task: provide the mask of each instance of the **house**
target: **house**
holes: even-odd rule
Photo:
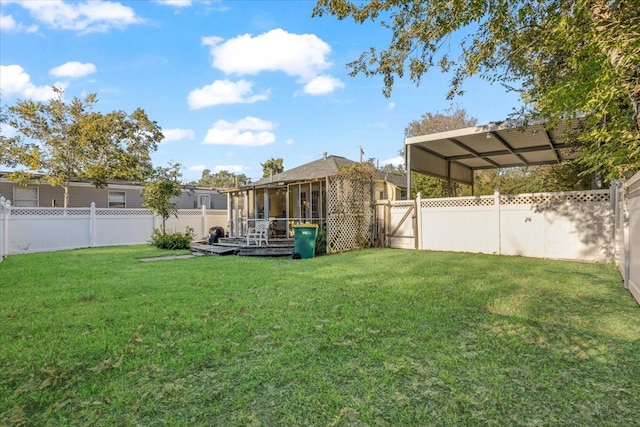
[[[109,180],[105,188],[96,188],[88,180],[71,180],[69,191],[69,200],[68,207],[89,207],[93,201],[97,208],[144,208],[141,192],[144,187],[143,183],[129,181]],[[57,187],[44,183],[35,183],[22,186],[5,178],[6,173],[0,172],[0,195],[11,201],[14,207],[63,207],[64,191],[62,187]],[[227,196],[212,188],[185,186],[181,197],[176,201],[178,209],[189,209],[200,208],[204,205],[208,209],[227,209]]]
[[[331,179],[336,176],[341,168],[350,167],[358,163],[343,157],[324,154],[322,158],[236,189],[228,190],[230,194],[229,217],[229,234],[233,237],[243,237],[258,219],[270,219],[270,233],[273,237],[292,238],[292,225],[306,223],[318,224],[321,228],[326,228],[328,216],[335,213],[335,209],[328,211],[327,206],[332,202],[345,196],[329,186]],[[406,177],[379,173],[370,189],[362,190],[366,193],[363,200],[372,201],[379,199],[397,200],[406,197]],[[333,229],[339,232],[337,224]]]

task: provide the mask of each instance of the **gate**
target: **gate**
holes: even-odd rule
[[[381,221],[384,225],[385,246],[390,247],[408,249],[418,249],[417,219],[418,218],[416,206],[417,202],[413,200],[395,201],[391,203],[388,202],[382,205],[384,208],[383,214],[384,221]]]

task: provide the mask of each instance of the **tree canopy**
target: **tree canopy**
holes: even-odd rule
[[[166,234],[166,220],[172,215],[177,216],[177,204],[171,201],[172,198],[182,195],[182,186],[179,180],[182,176],[180,163],[175,164],[171,164],[167,167],[158,167],[153,171],[151,179],[146,183],[142,191],[142,195],[144,199],[143,205],[157,214],[162,218],[161,234]]]
[[[204,169],[200,179],[195,185],[216,188],[233,188],[247,184],[249,180],[245,174],[237,174],[224,170],[213,174],[210,169]]]
[[[129,115],[120,110],[104,114],[92,110],[97,100],[96,94],[88,94],[82,99],[77,98],[65,103],[63,89],[53,88],[57,96],[46,103],[22,100],[7,109],[5,121],[19,132],[17,136],[10,138],[0,136],[0,164],[17,169],[7,177],[24,185],[38,176],[40,181],[64,188],[64,206],[67,207],[69,182],[73,178],[88,179],[97,187],[103,187],[108,179],[144,181],[152,172],[150,152],[155,151],[163,136],[159,126],[148,118],[145,112],[139,108]]]
[[[526,105],[521,114],[527,118],[544,119],[551,127],[560,121],[584,117],[575,139],[583,151],[581,159],[590,172],[597,172],[611,178],[624,169],[640,169],[640,8],[635,0],[522,0],[410,1],[384,0],[361,2],[342,0],[319,0],[314,9],[313,16],[334,15],[340,20],[350,17],[358,24],[371,20],[390,30],[391,38],[388,47],[379,50],[374,47],[349,64],[351,75],[382,76],[384,81],[383,93],[389,97],[396,78],[407,76],[417,84],[434,67],[451,74],[449,98],[463,93],[463,81],[476,74],[492,82],[499,82],[521,93]],[[452,38],[462,35],[459,51],[451,48]]]
[[[263,167],[263,178],[267,178],[273,175],[280,173],[284,171],[283,160],[282,158],[271,158],[260,165]]]

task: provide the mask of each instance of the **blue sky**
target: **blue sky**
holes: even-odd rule
[[[463,108],[481,124],[505,119],[520,99],[502,88],[473,78],[464,84],[465,95],[450,101],[445,99],[449,78],[435,70],[426,75],[418,88],[408,80],[397,80],[390,98],[382,96],[382,78],[350,77],[346,65],[372,46],[384,48],[391,35],[377,24],[358,25],[332,17],[310,18],[315,1],[91,1],[77,2],[34,0],[30,1],[0,1],[0,87],[3,105],[12,105],[19,99],[48,100],[54,85],[64,87],[66,99],[92,92],[98,93],[98,111],[123,110],[130,113],[139,106],[161,126],[166,137],[152,157],[155,167],[174,162],[182,164],[184,181],[198,180],[204,168],[242,173],[255,180],[263,175],[260,163],[272,157],[283,157],[285,170],[322,157],[323,152],[358,160],[362,146],[365,159],[375,157],[382,164],[399,162],[398,152],[403,146],[405,126],[425,113],[442,111],[451,106]]]

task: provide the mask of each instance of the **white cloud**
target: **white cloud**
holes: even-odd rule
[[[267,100],[270,92],[266,91],[261,94],[253,94],[253,83],[245,80],[241,80],[234,82],[225,79],[216,81],[199,89],[195,89],[189,93],[187,100],[191,109],[198,109],[210,106],[224,104],[247,103],[254,103],[260,101]]]
[[[194,140],[194,132],[190,129],[185,129],[175,128],[173,129],[164,129],[162,130],[164,137],[162,142],[169,142],[182,140],[187,139]]]
[[[383,129],[387,127],[387,124],[384,122],[376,122],[372,125],[374,128]]]
[[[197,172],[201,172],[206,168],[205,165],[195,165],[188,167],[188,170],[191,171]]]
[[[311,95],[322,95],[333,92],[337,88],[344,88],[344,83],[338,79],[328,76],[318,76],[307,83],[304,87],[304,92]]]
[[[404,165],[404,159],[402,156],[398,156],[385,160],[381,161],[382,166],[390,164],[394,166],[397,166]]]
[[[224,170],[233,173],[240,173],[245,171],[249,169],[248,168],[244,166],[240,165],[215,165],[213,169],[214,173],[218,173]]]
[[[275,141],[275,135],[270,131],[276,127],[272,122],[253,117],[246,117],[234,123],[223,120],[216,121],[208,131],[204,141],[205,144],[222,145],[247,146],[262,146],[270,144]]]
[[[288,138],[285,142],[286,145],[292,145],[294,142],[295,141],[291,138]]]
[[[90,74],[95,73],[97,70],[94,64],[90,63],[82,63],[75,61],[71,61],[49,70],[50,74],[56,77],[61,77],[76,78],[84,76]]]
[[[55,96],[52,86],[37,86],[32,83],[30,79],[30,75],[26,73],[22,67],[18,65],[7,65],[9,66],[0,65],[0,76],[3,76],[0,80],[0,90],[3,96],[10,96],[12,95],[36,101],[47,101]],[[66,84],[56,83],[56,86],[64,89]]]
[[[191,0],[156,0],[156,2],[164,5],[178,7],[189,7],[193,4]]]
[[[328,59],[331,49],[328,44],[313,34],[292,34],[280,29],[275,29],[254,37],[249,34],[245,34],[225,41],[219,37],[202,37],[202,44],[210,46],[210,52],[212,56],[212,63],[214,67],[223,71],[227,74],[254,75],[264,71],[282,71],[288,75],[297,77],[304,81],[310,81],[332,65]]]
[[[93,32],[103,32],[113,28],[123,28],[129,25],[145,22],[136,15],[133,9],[116,2],[104,1],[86,1],[82,3],[65,3],[60,0],[52,0],[50,1],[24,1],[19,4],[29,11],[33,18],[50,27],[56,29],[79,31],[84,33]]]
[[[25,32],[30,33],[37,32],[38,28],[37,25],[32,25],[28,27],[15,21],[12,15],[0,15],[0,31],[13,32]]]
[[[388,109],[391,110],[395,108],[396,104],[395,102],[389,102],[388,105]]]

